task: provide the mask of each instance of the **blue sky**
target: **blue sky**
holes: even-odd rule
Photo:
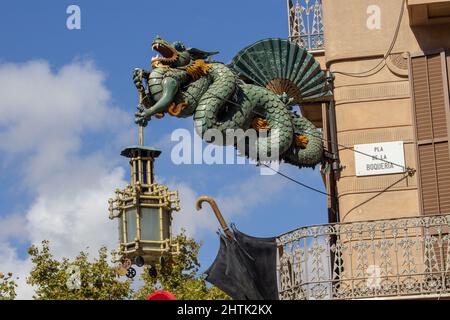
[[[8,87],[18,83],[7,92],[18,92],[7,101],[0,101],[0,117],[5,114],[0,124],[0,181],[2,188],[0,195],[0,228],[7,245],[2,252],[10,263],[0,261],[0,271],[15,264],[26,264],[26,247],[44,237],[56,241],[61,255],[69,255],[84,248],[69,243],[79,243],[73,239],[67,240],[60,228],[76,234],[78,239],[90,239],[91,234],[83,234],[83,225],[93,223],[92,230],[115,224],[108,220],[106,208],[107,191],[128,179],[127,161],[119,156],[121,148],[137,141],[137,130],[132,123],[138,96],[131,80],[132,69],[136,67],[149,68],[151,40],[158,34],[170,41],[181,40],[187,45],[209,51],[221,51],[214,59],[228,63],[240,49],[258,40],[269,37],[287,37],[288,32],[285,0],[212,1],[199,0],[191,1],[46,1],[1,1],[0,6],[0,73]],[[175,165],[170,161],[170,150],[174,144],[168,137],[175,128],[192,129],[192,119],[165,118],[151,122],[146,130],[145,144],[159,146],[164,151],[156,163],[157,179],[190,194],[185,196],[178,224],[186,223],[196,239],[204,242],[200,257],[203,271],[210,265],[217,251],[218,243],[213,219],[205,224],[205,215],[212,215],[210,209],[194,214],[193,201],[197,195],[207,194],[217,198],[227,220],[236,224],[243,232],[256,236],[274,236],[300,226],[327,222],[326,196],[302,188],[279,176],[260,176],[258,168],[253,165]],[[301,169],[282,164],[281,171],[316,188],[324,189],[318,169]],[[67,30],[66,25],[66,9],[71,3],[81,7],[81,30]],[[108,243],[116,243],[116,232],[102,231],[104,238],[92,240],[91,246],[101,245],[106,238]],[[71,199],[77,203],[72,211],[56,203],[56,198],[64,199],[64,206],[72,206]],[[75,97],[71,100],[59,93],[66,90]],[[82,202],[86,198],[96,205],[88,208]],[[88,218],[76,210],[92,210]],[[66,114],[65,100],[74,112]],[[42,79],[41,74],[48,76],[48,88]],[[24,116],[30,116],[29,122],[21,122]],[[69,102],[84,99],[74,106]],[[97,195],[98,188],[106,191]],[[57,214],[68,211],[63,217]]]

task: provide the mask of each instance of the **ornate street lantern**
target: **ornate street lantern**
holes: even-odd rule
[[[154,177],[154,161],[160,155],[161,151],[141,145],[126,147],[120,154],[130,159],[131,175],[131,183],[122,190],[117,189],[115,198],[109,200],[109,214],[110,219],[118,218],[119,239],[118,260],[122,262],[122,269],[130,279],[135,276],[136,270],[131,267],[133,263],[139,267],[146,265],[152,268],[156,263],[161,262],[161,258],[177,254],[179,250],[178,244],[172,242],[172,211],[179,211],[179,202],[178,191],[173,192],[169,191],[167,186],[156,183]]]

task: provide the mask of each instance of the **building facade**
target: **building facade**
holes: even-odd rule
[[[401,181],[375,198],[371,198],[403,177],[404,173],[358,176],[355,167],[355,153],[349,149],[340,149],[339,153],[342,169],[337,185],[339,200],[340,222],[412,216],[416,215],[446,213],[450,212],[450,166],[448,142],[449,108],[448,64],[449,60],[447,48],[450,48],[450,1],[358,0],[323,0],[323,6],[326,67],[333,73],[336,116],[337,139],[339,144],[351,147],[355,145],[399,141],[403,141],[405,166],[416,170],[415,174]],[[357,205],[366,201],[363,205],[353,209]]]
[[[334,160],[331,172],[323,177],[329,193],[329,225],[303,228],[280,237],[280,273],[281,293],[283,298],[327,298],[426,297],[447,296],[450,292],[450,240],[449,235],[450,215],[450,151],[449,147],[450,117],[449,89],[450,79],[450,0],[315,0],[294,1],[288,0],[290,39],[308,48],[333,80],[334,99],[332,103],[301,106],[303,115],[322,127],[327,148]]]

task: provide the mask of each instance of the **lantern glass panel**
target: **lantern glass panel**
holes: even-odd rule
[[[124,230],[122,229],[124,228],[123,217],[121,214],[118,219],[118,226],[119,238],[119,242],[122,243],[124,242],[123,233]]]
[[[139,168],[138,161],[136,160],[134,161],[133,162],[133,166],[135,167],[133,167],[135,170],[134,175],[135,173],[135,177],[134,177],[136,182],[140,181],[139,176]]]
[[[137,227],[136,222],[136,208],[129,208],[131,209],[126,209],[126,222],[127,242],[131,242],[135,241],[136,235],[136,231]]]
[[[164,228],[163,236],[164,234],[164,239],[169,239],[170,237],[170,228],[171,220],[170,222],[171,215],[168,211],[164,210],[163,211],[163,215],[164,223],[163,222],[164,227],[163,230]]]
[[[141,236],[142,240],[148,240],[159,241],[164,239],[160,239],[160,221],[159,208],[141,207]]]
[[[142,161],[142,165],[143,169],[142,167],[143,184],[148,184],[147,169],[147,161],[145,160]]]

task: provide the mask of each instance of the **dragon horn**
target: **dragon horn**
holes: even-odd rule
[[[209,204],[213,210],[217,219],[223,230],[228,237],[230,239],[234,239],[234,237],[228,226],[225,221],[214,199],[209,196],[201,196],[197,199],[196,204],[196,208],[198,212],[202,207],[202,203],[205,202],[209,203]]]
[[[205,51],[195,48],[188,48],[187,50],[191,56],[193,60],[201,59],[205,59],[213,55],[215,55],[219,53],[218,51],[213,52],[209,52]]]

